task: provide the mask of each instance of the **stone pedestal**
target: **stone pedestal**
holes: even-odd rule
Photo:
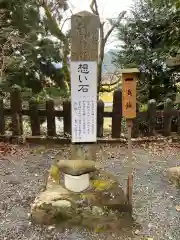
[[[180,166],[176,166],[176,167],[169,168],[167,171],[167,175],[170,181],[178,188],[180,188]]]
[[[50,224],[48,225],[57,224],[64,224],[70,227],[72,223],[72,225],[79,225],[94,229],[101,221],[105,222],[102,224],[104,227],[108,220],[109,224],[113,221],[119,224],[121,228],[126,222],[124,216],[128,219],[128,223],[132,222],[128,216],[128,213],[130,209],[126,196],[119,183],[114,175],[102,170],[96,170],[90,173],[90,183],[89,187],[82,192],[76,193],[69,190],[65,188],[64,182],[64,178],[63,173],[60,174],[61,178],[59,182],[60,184],[56,183],[50,176],[47,182],[46,190],[38,195],[35,200],[31,207],[31,213],[32,221],[36,223],[43,224]]]

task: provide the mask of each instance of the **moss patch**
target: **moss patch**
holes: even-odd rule
[[[53,165],[52,165],[49,171],[49,177],[58,184],[60,184],[60,172],[59,167],[55,164]]]
[[[96,180],[92,180],[91,183],[92,187],[97,191],[102,191],[107,190],[111,188],[114,182],[115,181],[109,180],[103,180],[100,179]]]
[[[128,210],[127,199],[123,191],[123,190],[115,176],[112,174],[103,170],[97,170],[91,174],[90,181],[90,186],[84,191],[80,193],[75,193],[68,190],[64,187],[63,173],[59,169],[59,165],[58,167],[54,162],[51,167],[49,172],[49,176],[46,187],[46,191],[42,192],[37,196],[31,209],[32,219],[38,223],[48,224],[52,224],[57,223],[57,224],[78,225],[96,228],[99,222],[105,222],[109,219],[113,219],[115,221],[120,218],[120,211],[127,212]]]

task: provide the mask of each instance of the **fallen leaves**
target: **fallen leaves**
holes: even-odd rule
[[[160,142],[146,142],[139,145],[136,145],[136,147],[140,146],[141,147],[146,151],[152,156],[160,156],[166,152],[171,152],[172,156],[173,155],[175,154],[173,150],[175,149],[173,148],[177,146],[173,144],[171,144],[171,139],[169,140],[163,140]]]
[[[0,142],[0,158],[3,159],[3,157],[8,156],[16,156],[18,155],[22,157],[28,154],[29,151],[30,150],[24,147],[22,147],[19,145],[9,144],[11,143]]]
[[[1,156],[5,156],[11,154],[9,155],[13,155],[17,153],[17,146],[12,145],[8,143],[1,142],[0,145],[0,154]]]

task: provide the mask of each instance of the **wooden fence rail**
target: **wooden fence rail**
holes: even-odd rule
[[[23,135],[23,123],[22,116],[29,116],[31,126],[32,136],[40,136],[40,117],[46,117],[47,121],[47,136],[56,136],[56,130],[55,117],[62,117],[64,122],[64,136],[66,137],[71,135],[71,102],[66,100],[63,104],[63,110],[55,110],[54,105],[54,101],[51,99],[47,100],[45,109],[39,109],[39,105],[34,97],[29,100],[29,109],[22,109],[22,96],[21,91],[18,87],[14,87],[11,92],[10,103],[10,108],[5,108],[4,106],[3,99],[0,99],[0,135],[5,135],[5,117],[10,116],[12,120],[12,136]],[[152,136],[157,135],[155,134],[160,133],[165,136],[169,136],[172,131],[180,135],[180,110],[175,109],[171,100],[167,99],[165,102],[163,110],[157,110],[156,101],[151,99],[148,103],[148,110],[145,112],[140,112],[137,106],[137,116],[133,123],[133,129],[132,133],[133,137],[137,137],[141,135]],[[114,138],[120,138],[121,134],[122,112],[122,93],[120,88],[114,92],[112,112],[107,112],[104,103],[101,99],[97,103],[97,137],[102,138],[104,134],[104,118],[112,118],[111,137]]]

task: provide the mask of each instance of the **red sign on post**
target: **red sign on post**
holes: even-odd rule
[[[136,117],[136,80],[137,78],[135,73],[123,73],[122,76],[122,88],[123,94],[122,105],[122,109],[123,117],[125,117],[127,119],[132,119]]]
[[[126,119],[128,136],[128,157],[130,169],[129,170],[127,185],[127,198],[130,205],[131,207],[132,205],[132,193],[133,181],[132,162],[132,142],[131,135],[132,129],[133,119],[136,118],[136,84],[138,69],[123,69],[122,72],[122,90],[123,94],[122,105],[122,111],[123,117],[127,118]]]

